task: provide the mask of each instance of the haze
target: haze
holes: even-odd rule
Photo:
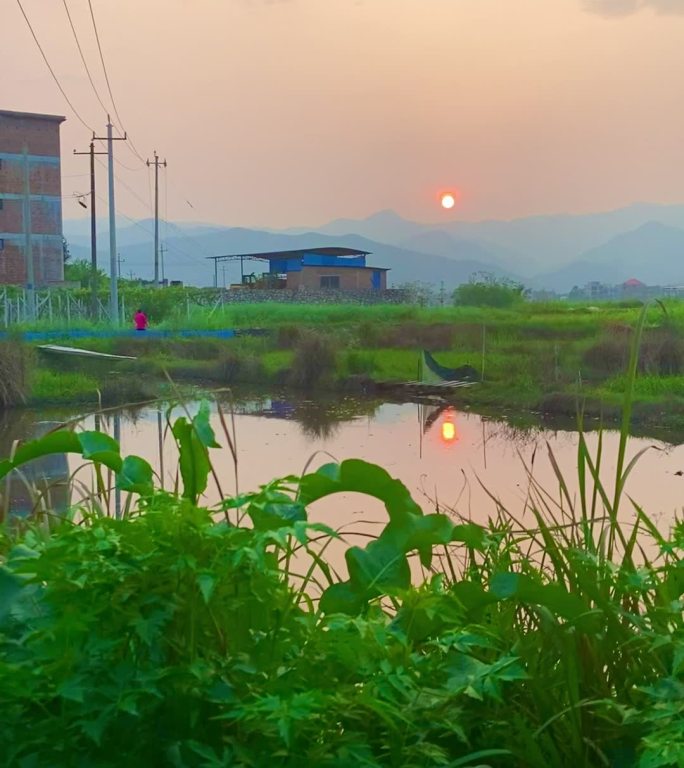
[[[534,214],[604,210],[643,200],[665,204],[683,201],[684,103],[680,85],[684,76],[684,0],[290,0],[93,0],[111,85],[122,121],[143,158],[155,149],[168,160],[168,218],[268,228],[320,223],[338,217],[361,217],[387,207],[416,220],[511,218]],[[15,1],[3,0],[0,103],[2,108],[63,114],[69,119],[63,126],[64,217],[87,215],[68,195],[88,191],[87,157],[71,157],[72,149],[86,150],[91,135],[70,110],[50,76]],[[61,1],[23,0],[25,9],[65,91],[86,122],[104,136],[106,117],[88,82]],[[117,155],[132,171],[119,166],[116,173],[131,190],[117,186],[117,208],[134,219],[150,215],[149,172],[120,141]],[[108,102],[86,0],[67,1],[100,94]],[[462,192],[458,206],[450,212],[439,207],[439,193],[454,187]],[[99,193],[106,198],[106,175],[98,166]]]

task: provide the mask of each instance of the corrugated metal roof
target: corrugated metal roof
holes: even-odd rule
[[[278,260],[295,258],[310,254],[344,257],[348,257],[364,255],[368,255],[372,252],[343,247],[321,247],[319,248],[308,248],[270,252],[235,254],[231,254],[219,256],[205,257],[218,261],[223,260],[243,258],[243,259]]]

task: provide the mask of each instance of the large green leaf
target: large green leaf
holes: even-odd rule
[[[411,582],[411,577],[409,564],[403,552],[381,538],[372,542],[364,549],[357,547],[350,547],[345,554],[351,585],[358,593],[363,594],[369,599],[384,594],[393,594],[400,590],[409,589]]]
[[[210,467],[207,450],[200,440],[192,424],[184,417],[178,417],[172,428],[172,432],[177,442],[179,450],[179,463],[183,484],[183,497],[188,499],[195,503],[199,497],[206,489]]]
[[[201,402],[199,410],[192,422],[198,438],[201,444],[208,448],[220,448],[220,446],[216,441],[214,432],[210,422],[210,407],[208,402],[205,400]]]
[[[355,591],[349,581],[345,582],[334,583],[323,592],[319,606],[322,611],[329,614],[338,613],[354,616],[361,613],[367,602],[364,596]]]
[[[81,455],[86,459],[101,463],[115,471],[119,470],[121,466],[121,459],[117,442],[107,435],[96,431],[77,432],[67,429],[60,429],[33,440],[19,446],[12,460],[7,460],[0,462],[0,479],[6,476],[11,470],[34,460],[50,455],[68,453],[75,453]]]
[[[150,496],[154,492],[153,479],[153,470],[150,464],[145,460],[132,454],[124,459],[116,479],[116,486],[121,490],[136,493],[142,496]]]
[[[344,492],[354,492],[366,494],[382,501],[385,505],[391,520],[399,522],[409,514],[422,515],[422,510],[412,498],[407,488],[399,480],[392,478],[386,470],[374,464],[355,459],[348,459],[339,464],[327,464],[314,473],[305,476],[301,479],[299,500],[306,506],[315,501],[335,493]]]

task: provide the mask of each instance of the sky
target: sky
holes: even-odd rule
[[[69,11],[98,93],[119,128],[127,131],[142,160],[157,152],[169,165],[160,172],[160,211],[166,218],[249,227],[315,226],[340,217],[362,218],[385,208],[419,221],[472,220],[608,210],[639,201],[670,203],[684,202],[684,0],[115,0],[91,0],[118,118],[114,116],[98,53],[87,0],[20,0],[63,90],[88,127],[81,124],[52,79],[15,0],[0,0],[4,44],[0,48],[0,108],[61,114],[68,118],[62,129],[64,218],[88,216],[71,195],[88,191],[88,158],[71,152],[87,150],[92,130],[105,135],[106,112],[96,97],[78,53],[65,8]],[[116,142],[117,209],[123,218],[140,219],[151,215],[151,176],[145,164],[122,142]],[[458,205],[448,213],[439,207],[439,193],[457,191]],[[106,171],[98,165],[98,195],[106,199]]]

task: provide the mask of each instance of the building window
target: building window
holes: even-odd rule
[[[4,249],[4,239],[0,238],[0,251],[3,251]]]
[[[320,287],[323,289],[340,289],[340,280],[339,276],[321,276],[320,281]]]

